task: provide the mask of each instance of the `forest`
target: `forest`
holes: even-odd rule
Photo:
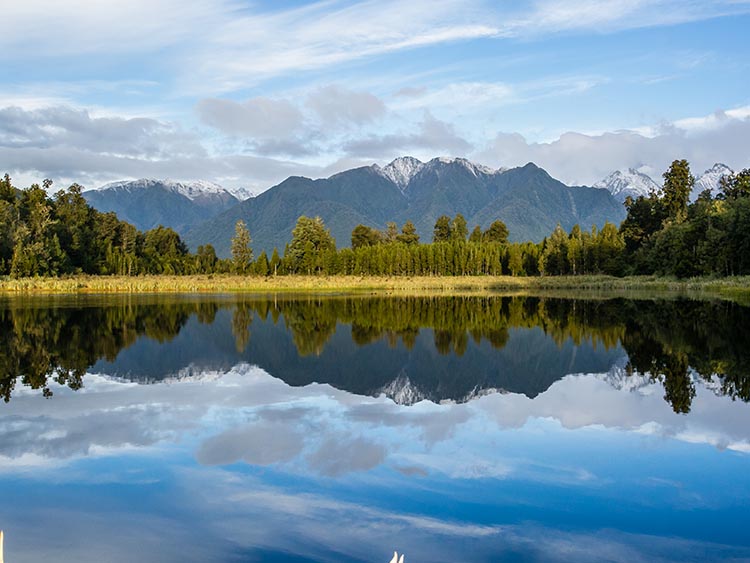
[[[50,196],[52,181],[20,190],[14,187],[8,174],[0,181],[0,275],[14,278],[86,274],[132,276],[147,274],[187,275],[225,273],[262,276],[299,274],[342,275],[434,276],[503,275],[516,276],[605,274],[617,276],[654,275],[681,277],[750,275],[750,168],[723,178],[718,196],[706,191],[690,202],[695,179],[686,160],[675,160],[663,175],[663,187],[647,196],[626,199],[627,217],[619,227],[608,222],[600,229],[575,226],[567,233],[559,226],[541,242],[509,242],[508,228],[498,219],[485,229],[470,227],[461,215],[437,218],[431,242],[421,242],[413,223],[407,220],[401,228],[389,222],[384,230],[360,224],[351,232],[350,246],[339,248],[321,218],[300,217],[283,252],[253,254],[251,233],[244,221],[237,222],[231,244],[231,258],[220,259],[208,243],[191,253],[176,231],[162,226],[142,233],[112,213],[101,213],[87,204],[77,183]]]

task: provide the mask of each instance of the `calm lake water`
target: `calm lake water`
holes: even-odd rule
[[[0,299],[0,440],[0,529],[4,529],[6,562],[92,562],[389,561],[394,550],[406,553],[406,563],[476,561],[750,561],[750,308],[725,301],[524,298],[520,297],[389,298],[367,297],[142,297]]]

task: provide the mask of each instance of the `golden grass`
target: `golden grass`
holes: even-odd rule
[[[750,277],[707,279],[703,278],[684,280],[642,276],[619,278],[606,276],[516,277],[503,276],[449,277],[406,277],[344,276],[284,276],[272,277],[217,275],[196,275],[192,276],[142,276],[134,277],[82,276],[59,278],[0,279],[0,294],[59,294],[174,293],[307,293],[340,293],[363,292],[394,293],[487,293],[495,292],[530,293],[540,291],[573,293],[579,291],[611,295],[645,292],[698,293],[744,297],[750,297]]]

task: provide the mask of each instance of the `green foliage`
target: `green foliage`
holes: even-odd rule
[[[243,274],[247,273],[250,269],[253,258],[253,252],[250,245],[252,241],[249,231],[244,221],[238,220],[235,226],[235,235],[231,241],[231,249],[232,269],[234,273]]]
[[[468,229],[466,220],[462,214],[458,213],[454,218],[451,225],[451,230],[450,235],[452,240],[459,242],[465,242],[468,235]]]
[[[396,241],[407,245],[418,244],[420,238],[417,232],[417,230],[413,222],[408,219],[403,225],[401,233],[396,236]]]
[[[507,226],[501,220],[494,220],[481,238],[486,242],[497,243],[502,244],[506,244],[508,241],[509,232]]]
[[[285,252],[284,259],[287,268],[290,273],[299,273],[310,274],[323,271],[326,260],[326,254],[335,253],[336,248],[334,239],[320,217],[311,218],[300,216],[292,233],[292,239]]]
[[[619,229],[625,244],[625,251],[619,259],[623,273],[673,275],[681,278],[710,275],[741,275],[750,273],[750,173],[746,170],[721,180],[722,192],[717,200],[712,199],[710,193],[704,193],[689,206],[684,191],[694,183],[686,161],[675,161],[665,175],[665,186],[661,193],[625,202],[629,213]]]
[[[373,246],[384,241],[380,231],[361,224],[355,227],[351,235],[351,248],[356,249],[365,246]],[[396,225],[392,223],[388,225],[394,225],[394,230]]]
[[[451,228],[451,218],[445,215],[441,215],[436,221],[433,231],[433,243],[447,242],[451,240],[452,231]]]
[[[720,183],[721,192],[720,197],[727,200],[735,200],[746,197],[750,197],[750,169],[745,169],[740,172],[729,176],[725,176],[721,178]]]
[[[667,214],[668,219],[674,222],[679,223],[685,220],[687,216],[687,211],[690,194],[695,182],[694,178],[690,172],[690,168],[687,160],[674,160],[668,170],[663,174],[664,182],[661,192],[661,198]]]

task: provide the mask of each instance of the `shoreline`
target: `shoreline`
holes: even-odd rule
[[[606,276],[548,276],[544,277],[476,276],[457,277],[355,276],[300,276],[294,275],[270,277],[223,275],[162,276],[161,275],[130,277],[100,276],[80,276],[57,278],[0,279],[0,295],[110,294],[187,293],[209,294],[226,293],[264,294],[271,293],[359,293],[363,292],[394,293],[483,293],[553,291],[576,291],[618,293],[643,292],[701,294],[728,297],[750,297],[750,276],[727,278],[702,278],[681,280],[651,276],[618,277]]]

